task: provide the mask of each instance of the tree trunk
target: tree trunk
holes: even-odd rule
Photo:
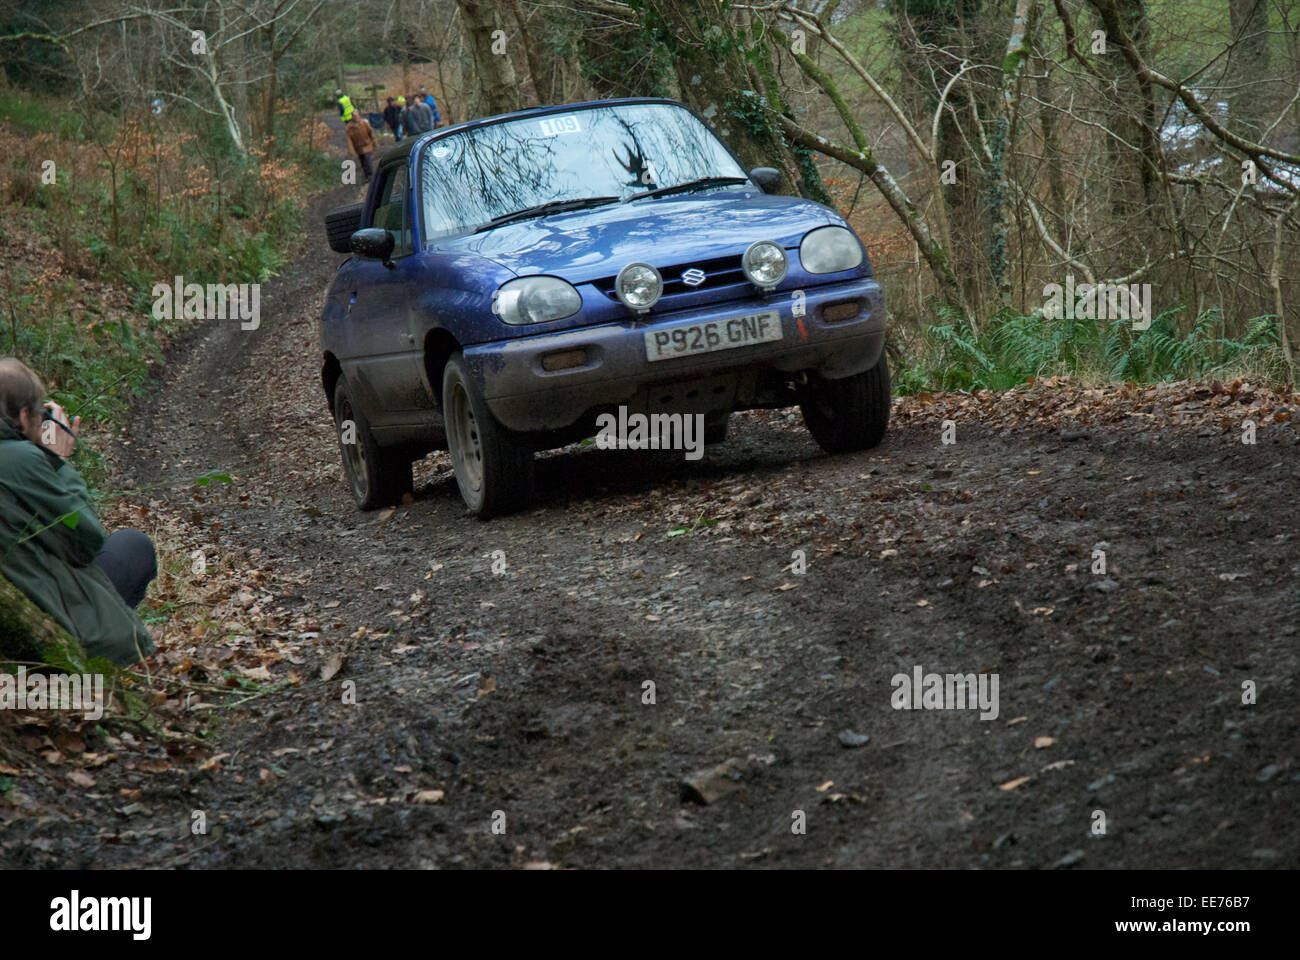
[[[1284,222],[1289,214],[1297,208],[1294,202],[1289,209],[1277,210],[1274,221],[1274,236],[1273,253],[1270,271],[1270,285],[1273,294],[1274,308],[1279,326],[1281,348],[1288,367],[1288,376],[1293,377],[1295,373],[1295,364],[1288,334],[1281,281],[1282,277],[1283,244],[1284,236],[1283,230]]]
[[[1006,207],[1010,191],[1006,167],[1015,152],[1016,105],[1023,62],[1030,55],[1027,41],[1028,23],[1036,0],[1017,0],[1013,23],[1002,65],[1000,112],[994,125],[990,145],[989,197],[990,230],[987,254],[993,281],[997,291],[999,307],[1010,306],[1010,283],[1008,275],[1008,233]]]
[[[272,146],[274,131],[275,104],[278,93],[278,66],[279,56],[273,53],[271,54],[265,112],[263,137],[269,151]],[[274,42],[274,35],[271,40]]]
[[[462,22],[469,44],[477,78],[477,87],[481,100],[480,113],[491,115],[506,113],[519,109],[520,97],[513,64],[508,52],[494,53],[493,46],[505,40],[495,4],[480,0],[458,0]],[[500,30],[500,36],[493,37]]]
[[[1042,108],[1040,116],[1041,134],[1043,141],[1052,213],[1062,225],[1065,221],[1065,197],[1064,174],[1061,145],[1055,112],[1049,108]],[[1048,58],[1038,58],[1037,69],[1037,97],[1042,103],[1051,104],[1053,95]]]
[[[538,56],[532,38],[532,34],[523,15],[517,0],[505,0],[505,5],[510,11],[511,15],[518,27],[520,35],[520,41],[524,48],[525,58],[529,73],[531,96],[527,106],[539,106],[544,104],[540,82],[541,75]]]
[[[0,663],[7,662],[45,663],[71,672],[86,673],[86,656],[80,644],[42,611],[6,578],[0,573]]]
[[[1122,35],[1128,35],[1144,62],[1151,62],[1151,26],[1145,0],[1089,0],[1100,16],[1106,32],[1107,56],[1096,58],[1101,71],[1113,84],[1114,111],[1107,127],[1125,142],[1139,148],[1135,155],[1111,137],[1106,140],[1115,171],[1124,171],[1112,206],[1116,213],[1130,216],[1140,213],[1153,203],[1159,164],[1155,130],[1156,114],[1153,91],[1148,78],[1135,72],[1114,48],[1120,45]]]
[[[933,150],[933,164],[940,173],[950,169],[956,178],[940,182],[936,195],[942,199],[942,214],[936,219],[944,231],[951,267],[963,288],[965,301],[979,306],[985,299],[985,275],[997,266],[986,256],[996,246],[987,195],[998,182],[988,169],[986,155],[981,148],[982,128],[993,129],[999,115],[998,88],[991,82],[973,82],[977,76],[962,64],[998,64],[1006,53],[995,32],[976,29],[983,4],[976,0],[948,0],[939,4],[930,0],[898,0],[888,5],[899,54],[903,91],[911,94],[917,116],[933,116],[942,101]]]
[[[1267,96],[1267,85],[1261,82],[1270,76],[1270,60],[1268,39],[1269,19],[1268,0],[1229,0],[1229,7],[1232,36],[1237,48],[1232,52],[1232,66],[1226,79],[1230,85],[1227,95],[1230,105],[1231,115],[1238,132],[1252,140],[1258,140],[1262,134]]]

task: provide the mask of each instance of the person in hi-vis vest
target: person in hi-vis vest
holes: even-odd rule
[[[344,92],[342,89],[336,89],[335,94],[340,116],[345,123],[351,120],[354,109],[349,97]]]

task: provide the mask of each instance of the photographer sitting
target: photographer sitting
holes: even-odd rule
[[[97,517],[82,478],[67,461],[74,449],[81,418],[69,423],[57,403],[42,403],[46,391],[39,377],[22,362],[0,359],[0,573],[81,642],[90,657],[103,657],[121,665],[133,664],[156,649],[148,630],[134,612],[157,573],[156,554],[151,540],[138,530],[121,530],[108,537]]]

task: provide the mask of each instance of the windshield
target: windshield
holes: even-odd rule
[[[466,232],[505,215],[550,202],[597,197],[629,198],[641,193],[708,177],[746,177],[743,170],[710,131],[688,111],[676,105],[645,103],[589,108],[492,124],[447,136],[431,144],[423,154],[421,178],[426,238],[431,239]]]

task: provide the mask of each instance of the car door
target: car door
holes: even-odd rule
[[[378,261],[358,261],[353,276],[349,316],[363,348],[353,374],[361,394],[365,397],[372,428],[380,444],[408,439],[406,427],[428,422],[433,406],[423,375],[423,346],[412,332],[409,315],[413,288],[420,282],[418,258],[413,255],[407,167],[405,157],[380,170],[374,211],[370,226],[386,229],[395,238],[390,267]]]

